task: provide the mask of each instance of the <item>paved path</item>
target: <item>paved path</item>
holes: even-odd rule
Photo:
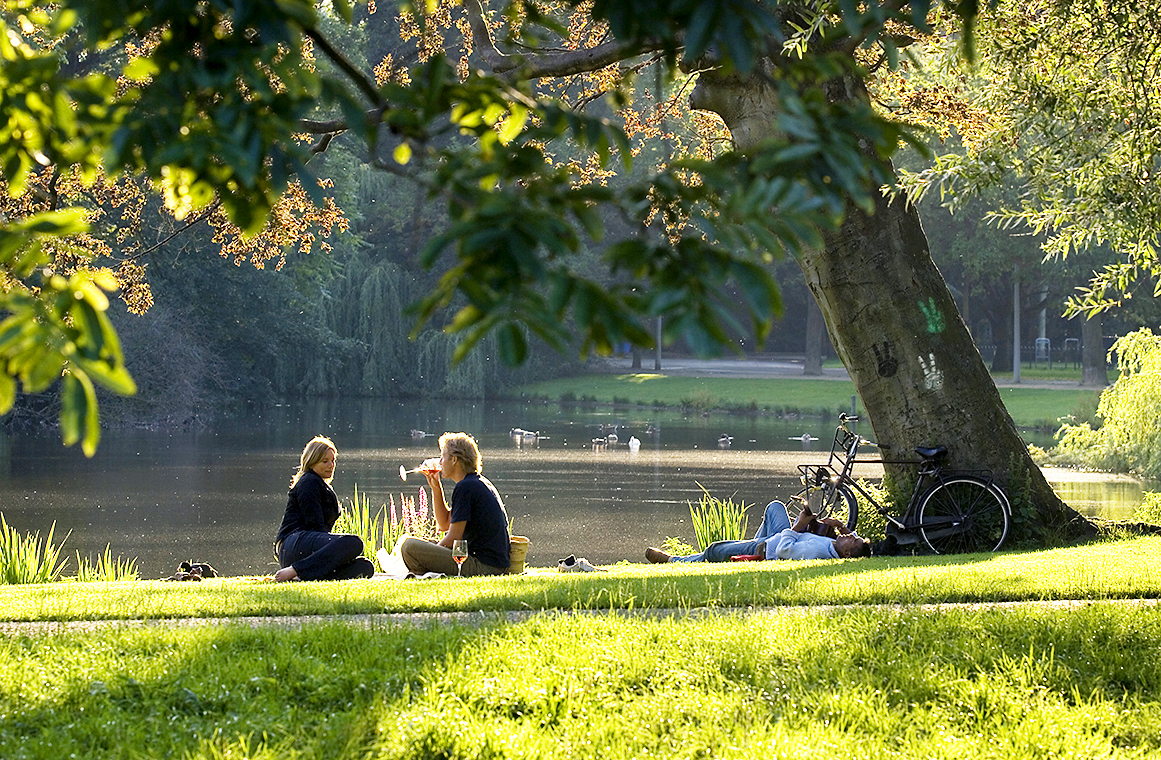
[[[739,615],[772,617],[785,614],[834,613],[856,610],[871,610],[890,612],[917,610],[933,612],[1034,607],[1044,609],[1073,610],[1096,605],[1137,606],[1161,606],[1161,599],[1121,599],[1087,600],[1047,600],[965,603],[846,605],[801,605],[768,607],[682,608],[615,610],[601,609],[587,610],[553,609],[542,610],[326,615],[264,616],[246,616],[230,618],[181,618],[110,620],[0,622],[0,636],[32,636],[62,633],[88,633],[114,629],[155,627],[176,628],[200,628],[210,626],[236,625],[255,629],[273,627],[298,630],[308,625],[339,623],[366,629],[405,627],[430,627],[451,625],[474,626],[520,623],[542,615],[587,615],[604,617],[619,615],[650,619],[693,618]]]
[[[850,380],[849,375],[844,367],[824,367],[822,376],[804,376],[804,361],[802,357],[777,355],[740,359],[719,359],[705,360],[680,356],[668,358],[663,355],[660,372],[667,375],[692,377],[779,378],[788,378],[822,380]],[[1068,390],[1082,390],[1078,381],[1023,381],[1017,384],[1008,379],[998,379],[995,384],[1000,387],[1011,387]],[[638,372],[651,373],[655,371],[653,357],[642,358],[642,368],[633,371],[631,358],[613,358],[602,360],[608,372],[623,373]]]

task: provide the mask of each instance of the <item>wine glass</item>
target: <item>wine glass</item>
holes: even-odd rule
[[[437,473],[441,471],[440,462],[440,458],[427,458],[418,467],[410,469],[406,469],[404,465],[400,465],[399,472],[402,481],[406,481],[407,475],[416,472],[428,472]]]
[[[468,555],[468,541],[461,539],[453,541],[452,549],[452,558],[457,564],[457,577],[462,577],[462,565]]]

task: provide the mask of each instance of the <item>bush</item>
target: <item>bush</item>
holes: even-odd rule
[[[1053,458],[1060,463],[1085,466],[1103,470],[1135,473],[1151,479],[1161,478],[1161,436],[1156,435],[1156,420],[1161,417],[1161,336],[1155,336],[1147,327],[1121,337],[1113,345],[1109,353],[1117,355],[1119,379],[1101,393],[1096,413],[1101,422],[1099,429],[1086,422],[1063,425],[1058,433],[1059,443],[1052,450]]]
[[[1137,507],[1134,513],[1134,518],[1141,522],[1156,525],[1161,525],[1161,493],[1155,492],[1145,492],[1143,496],[1142,504]]]
[[[879,513],[873,504],[857,490],[852,489],[858,503],[858,519],[855,531],[861,536],[874,542],[883,540],[886,536],[885,531],[887,522],[885,517]],[[891,511],[891,498],[886,489],[874,483],[864,479],[860,479],[857,484],[878,502]]]

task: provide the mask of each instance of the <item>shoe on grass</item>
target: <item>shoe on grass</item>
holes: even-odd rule
[[[597,568],[590,564],[586,558],[577,558],[573,554],[558,563],[558,572],[605,572],[604,570]]]
[[[645,558],[652,563],[666,563],[671,561],[671,555],[661,550],[654,547],[648,547],[645,552]]]

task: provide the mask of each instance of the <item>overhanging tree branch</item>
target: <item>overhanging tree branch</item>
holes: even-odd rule
[[[467,12],[474,46],[494,74],[518,73],[521,77],[531,79],[568,76],[595,71],[643,53],[653,52],[663,47],[660,40],[649,40],[606,43],[593,47],[548,54],[526,55],[503,54],[497,47],[486,22],[482,5],[479,0],[464,0],[464,6]]]

